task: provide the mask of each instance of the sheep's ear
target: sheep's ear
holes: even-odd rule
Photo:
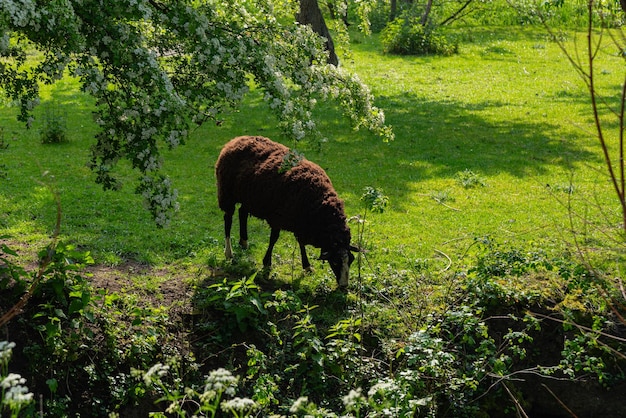
[[[350,245],[349,248],[349,250],[353,252],[357,252],[359,253],[364,252],[363,249],[360,248],[353,245]]]

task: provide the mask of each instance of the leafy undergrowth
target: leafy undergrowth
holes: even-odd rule
[[[465,268],[433,271],[418,263],[405,270],[361,267],[347,294],[328,284],[304,277],[301,282],[289,284],[263,276],[243,254],[233,263],[213,263],[202,268],[173,267],[156,271],[138,264],[112,268],[90,266],[90,256],[60,242],[40,253],[40,266],[20,266],[20,253],[5,238],[0,255],[0,305],[4,316],[3,337],[16,346],[2,346],[6,367],[1,367],[4,409],[9,412],[6,392],[26,384],[33,396],[24,398],[21,417],[43,409],[45,416],[148,416],[183,416],[190,413],[200,416],[505,416],[523,412],[535,416],[585,416],[591,413],[619,416],[626,412],[618,394],[624,391],[626,324],[620,321],[619,286],[564,256],[554,257],[539,251],[525,251],[486,241],[477,242]],[[13,306],[31,288],[32,294],[21,314],[7,318],[8,307]]]

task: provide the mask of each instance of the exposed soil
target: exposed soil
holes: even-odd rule
[[[89,267],[85,270],[91,275],[89,280],[95,290],[104,289],[111,293],[124,291],[139,294],[145,301],[146,305],[172,308],[171,314],[180,315],[192,312],[190,301],[193,292],[189,284],[189,279],[193,276],[191,272],[165,267],[157,269],[135,262],[127,262],[121,265],[113,266],[98,265]],[[143,278],[147,277],[158,282],[158,291],[152,292],[140,288],[134,283]]]
[[[92,265],[80,273],[92,286],[92,300],[100,295],[133,295],[139,308],[162,308],[167,314],[167,350],[174,349],[183,356],[190,352],[188,317],[192,310],[193,290],[191,284],[194,274],[211,274],[211,272],[195,272],[173,267],[155,268],[136,262],[127,262],[118,266]],[[111,395],[107,387],[95,387],[89,384],[91,378],[85,372],[85,366],[92,364],[97,368],[105,361],[110,369],[112,360],[104,331],[97,322],[89,326],[92,336],[90,346],[76,347],[76,358],[66,367],[73,372],[61,371],[60,375],[68,379],[60,383],[56,397],[62,400],[64,396],[72,397],[72,411],[84,416],[99,416],[92,408],[93,398],[106,399]],[[41,357],[37,348],[32,352],[32,348],[42,344],[46,333],[42,330],[37,331],[28,320],[41,310],[40,305],[55,296],[42,296],[36,292],[28,301],[20,313],[10,319],[7,325],[0,329],[0,340],[7,340],[17,343],[10,364],[10,372],[22,374],[27,380],[29,389],[38,396],[42,393],[45,398],[51,393],[45,381],[60,374],[45,376],[33,375],[32,361]],[[5,244],[18,251],[20,264],[26,262],[24,268],[30,275],[38,271],[35,252],[26,247],[0,240],[0,245]],[[123,409],[122,417],[145,417],[148,411],[156,411],[155,400],[145,397],[132,402],[132,407]],[[11,309],[22,293],[14,291],[10,285],[0,292],[0,317]],[[116,371],[129,375],[131,365],[119,364]],[[132,316],[125,316],[120,320],[128,321],[126,327],[131,327]],[[50,359],[54,364],[59,363],[59,359]],[[17,262],[9,256],[10,262]],[[54,412],[48,411],[53,416]]]

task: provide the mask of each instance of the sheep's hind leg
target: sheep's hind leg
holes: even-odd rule
[[[238,212],[239,216],[240,228],[240,242],[239,240],[240,246],[244,249],[248,249],[248,239],[247,224],[247,220],[249,215],[249,211],[241,205]]]
[[[272,260],[272,254],[273,248],[279,237],[280,229],[276,229],[272,228],[271,230],[269,246],[263,259],[263,264],[265,268],[270,268],[271,266]]]
[[[232,224],[232,219],[234,210],[230,212],[225,210],[224,216],[225,238],[225,256],[227,259],[231,259],[233,255],[232,251],[231,240],[230,236]]]
[[[299,241],[298,241],[300,249],[302,264],[303,269],[307,272],[312,272],[313,270],[309,261],[306,251],[305,245]]]

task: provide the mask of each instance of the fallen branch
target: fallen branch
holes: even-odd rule
[[[516,407],[519,416],[526,418],[530,418],[527,415],[519,402],[512,393],[508,387],[503,381],[502,384],[508,394],[513,401]]]
[[[572,417],[577,418],[578,418],[576,414],[573,413],[556,395],[548,386],[542,383],[542,385],[556,400]]]
[[[626,338],[620,337],[600,331],[594,330],[591,328],[578,324],[574,322],[552,317],[545,315],[532,312],[528,312],[532,315],[540,318],[552,320],[560,323],[569,325],[573,326],[577,328],[581,331],[592,333],[612,339],[616,341],[622,342],[626,343]],[[621,358],[626,360],[626,354],[620,352],[607,344],[603,342],[598,340],[597,343],[605,347],[615,355]]]

